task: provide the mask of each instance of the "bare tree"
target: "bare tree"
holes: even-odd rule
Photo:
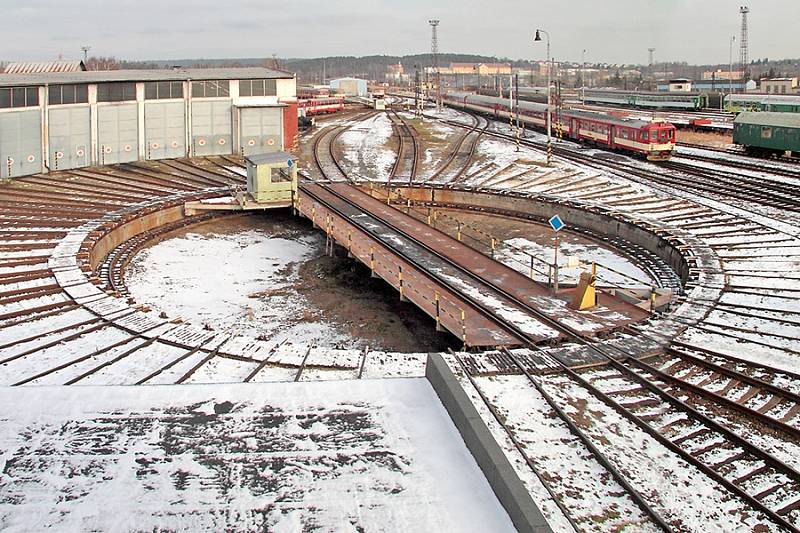
[[[100,57],[92,56],[85,62],[88,71],[97,71],[120,70],[120,63],[113,57]]]

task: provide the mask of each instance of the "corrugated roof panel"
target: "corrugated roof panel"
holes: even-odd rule
[[[264,68],[249,67],[245,68],[174,69],[155,69],[71,72],[56,72],[21,74],[5,74],[0,76],[0,86],[23,86],[53,84],[98,83],[109,82],[181,81],[190,80],[224,80],[247,79],[292,79],[294,74],[287,72]]]
[[[17,62],[8,64],[4,70],[5,74],[28,74],[51,73],[77,72],[84,71],[85,67],[82,61],[68,61],[58,60],[60,61],[40,62]]]

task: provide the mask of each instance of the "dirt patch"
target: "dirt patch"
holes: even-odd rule
[[[412,304],[400,301],[398,293],[383,280],[371,278],[369,269],[357,261],[343,257],[332,257],[324,255],[301,265],[299,272],[302,288],[298,291],[311,301],[322,317],[329,321],[340,324],[353,336],[363,340],[372,346],[379,346],[387,350],[408,352],[419,351],[442,351],[460,346],[452,335],[435,331],[434,322]]]
[[[733,143],[733,137],[732,132],[721,133],[703,132],[679,129],[676,138],[678,142],[683,142],[721,148],[724,148]]]

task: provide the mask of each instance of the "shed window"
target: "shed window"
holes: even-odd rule
[[[202,81],[192,82],[192,97],[199,98],[226,97],[230,96],[229,83],[226,79],[221,81]]]
[[[178,81],[174,82],[149,82],[145,84],[145,100],[168,99],[178,99],[183,98],[183,82]]]
[[[0,108],[11,108],[34,107],[39,105],[39,93],[37,87],[20,87],[18,88],[8,88],[0,89]]]
[[[256,80],[239,80],[239,95],[242,97],[273,96],[277,95],[276,80],[272,79],[260,79]]]
[[[97,85],[97,102],[119,102],[136,100],[136,88],[135,83],[103,83]]]
[[[67,85],[55,85],[49,87],[49,105],[62,105],[80,103],[88,103],[88,86],[85,84],[69,84]]]

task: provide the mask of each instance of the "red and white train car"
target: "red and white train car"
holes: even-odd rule
[[[333,113],[344,110],[344,98],[338,97],[330,97],[328,98],[322,98],[302,99],[298,100],[298,108],[301,116],[310,116]]]
[[[619,118],[603,114],[577,110],[551,111],[551,128],[553,132],[559,132],[563,137],[582,142],[589,142],[606,148],[644,155],[649,160],[661,161],[669,159],[675,146],[675,126],[664,121],[648,121]],[[498,118],[509,119],[510,108],[508,99],[463,93],[451,93],[445,96],[445,102],[454,107],[491,114]],[[519,106],[520,120],[526,124],[542,129],[546,129],[547,121],[547,105],[520,101]]]

